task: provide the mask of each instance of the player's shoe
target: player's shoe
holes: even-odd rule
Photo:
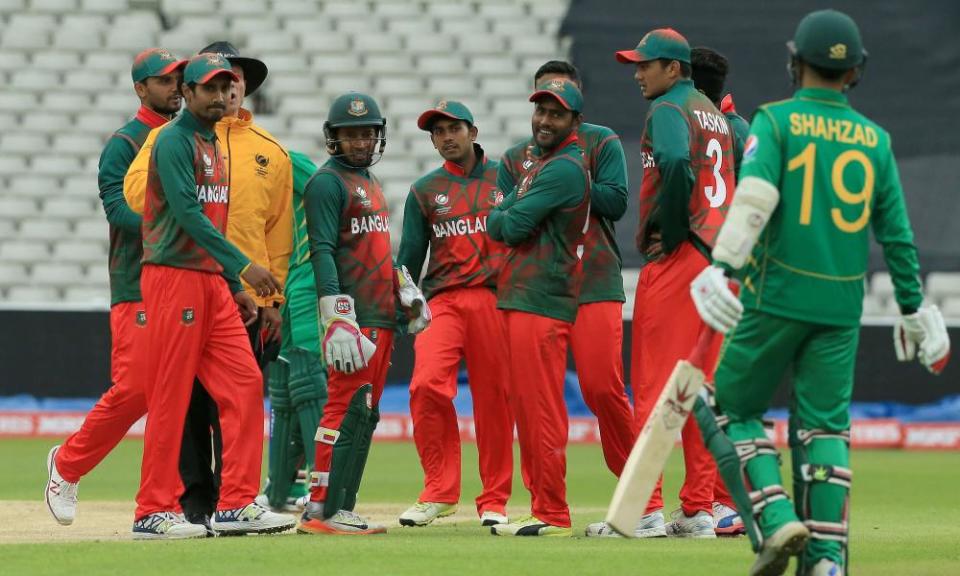
[[[211,517],[202,512],[185,512],[183,515],[186,521],[192,524],[203,525],[207,532],[206,537],[215,537],[216,535],[211,526]]]
[[[692,516],[687,516],[682,508],[673,511],[671,514],[671,521],[666,526],[666,532],[668,536],[686,538],[716,538],[716,534],[714,530],[714,520],[712,514],[704,511],[698,511]]]
[[[806,576],[843,576],[844,574],[842,566],[828,559],[821,559],[806,572]]]
[[[809,531],[804,524],[798,521],[791,521],[782,526],[764,542],[755,562],[749,572],[749,576],[781,576],[787,568],[791,556],[796,555],[802,552],[810,535]]]
[[[718,502],[713,503],[713,512],[714,530],[717,537],[728,537],[737,536],[745,534],[745,527],[739,514],[735,509]]]
[[[48,479],[45,490],[44,496],[48,509],[57,522],[63,525],[71,525],[74,520],[77,504],[78,483],[72,483],[63,479],[56,467],[55,458],[61,445],[57,445],[50,450],[47,457]]]
[[[403,526],[427,526],[436,519],[446,517],[455,514],[458,509],[457,503],[422,502],[418,502],[399,515],[399,524]]]
[[[262,507],[267,508],[275,512],[288,513],[301,513],[305,507],[306,503],[309,499],[309,495],[297,497],[288,497],[284,506],[280,509],[272,507],[266,494],[258,494],[255,499],[254,502]]]
[[[572,536],[572,529],[568,527],[555,526],[542,521],[531,515],[529,515],[514,522],[495,525],[490,528],[493,535],[506,536],[533,536],[556,537],[568,537]]]
[[[486,527],[490,527],[503,524],[507,524],[509,521],[507,516],[494,511],[488,511],[483,512],[480,517],[481,526]]]
[[[352,511],[341,510],[329,518],[323,518],[323,503],[308,502],[296,531],[302,534],[362,535],[379,534],[386,533],[386,527],[369,521]]]
[[[667,536],[665,528],[665,522],[662,510],[657,510],[643,516],[635,528],[635,538],[663,538]],[[586,528],[585,535],[588,537],[622,537],[605,522],[591,523]]]
[[[296,525],[296,518],[292,515],[276,513],[254,502],[238,508],[215,511],[211,521],[211,527],[219,536],[225,536],[251,534],[266,534],[283,532],[292,528]]]
[[[181,514],[171,512],[157,512],[146,516],[135,521],[133,527],[133,539],[138,540],[205,538],[208,530],[202,525],[189,523]]]

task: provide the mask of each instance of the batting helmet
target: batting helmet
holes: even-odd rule
[[[361,127],[370,126],[378,129],[376,138],[378,142],[374,155],[369,165],[375,164],[382,156],[386,143],[386,119],[382,115],[376,101],[369,95],[357,92],[348,92],[334,99],[323,127],[327,150],[330,155],[335,157],[342,156],[340,140],[334,130],[344,127]]]

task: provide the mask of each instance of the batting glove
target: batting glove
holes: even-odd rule
[[[894,327],[894,342],[897,359],[902,362],[912,360],[916,358],[932,373],[939,374],[945,369],[950,357],[950,342],[948,333],[941,313],[936,306],[920,307],[916,313],[904,315],[898,320]]]
[[[726,276],[723,269],[717,266],[712,265],[705,268],[692,282],[690,288],[691,295],[700,316],[706,324],[720,333],[725,334],[736,326],[743,314],[743,306],[739,299],[730,288],[730,281]]]
[[[356,320],[353,297],[343,294],[320,297],[319,304],[321,322],[325,329],[322,347],[327,365],[337,371],[350,374],[367,367],[376,350],[376,345],[361,332]]]
[[[405,309],[411,319],[408,328],[409,334],[417,334],[425,330],[429,325],[432,319],[432,315],[424,296],[408,272],[405,265],[395,269],[395,282],[401,307]]]

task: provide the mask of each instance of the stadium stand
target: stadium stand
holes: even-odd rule
[[[102,143],[138,106],[129,81],[130,60],[137,51],[157,44],[185,56],[214,40],[229,39],[243,51],[265,60],[271,76],[252,103],[258,121],[287,146],[324,160],[322,129],[325,111],[333,97],[348,89],[368,90],[379,100],[389,123],[387,153],[375,171],[382,179],[391,205],[394,239],[398,241],[405,193],[413,179],[439,164],[435,149],[415,124],[416,116],[440,97],[462,99],[473,109],[487,153],[494,157],[529,132],[530,74],[546,59],[571,55],[584,68],[589,116],[622,132],[629,156],[634,157],[641,110],[623,106],[622,92],[636,96],[628,73],[603,60],[611,49],[633,45],[636,30],[649,28],[653,12],[626,10],[619,28],[599,38],[592,31],[588,3],[530,0],[447,1],[443,0],[376,0],[352,2],[317,0],[0,0],[0,141],[0,302],[108,304],[106,261],[107,227],[97,196],[96,171]],[[926,277],[929,298],[960,319],[960,273],[956,273],[959,249],[941,242],[933,260],[942,267]],[[897,314],[888,275],[878,271],[871,276],[864,310],[868,316],[889,317]],[[904,180],[947,183],[946,176],[906,153]],[[733,76],[735,93],[743,93],[747,111],[771,94],[770,83],[747,85],[742,72]],[[752,44],[743,42],[728,49],[737,70],[762,68]],[[635,266],[633,204],[619,234],[627,266]],[[725,49],[730,40],[703,29],[703,10],[691,9],[690,36],[701,36]],[[953,208],[921,214],[937,227],[960,216]],[[629,318],[638,272],[632,267],[624,272]],[[908,141],[929,155],[932,142]],[[789,32],[777,28],[767,34],[779,39]],[[630,165],[635,190],[640,168]],[[607,3],[606,14],[627,1]],[[921,247],[933,246],[927,231]],[[782,55],[776,54],[778,70],[782,68]],[[672,24],[685,30],[683,19]]]

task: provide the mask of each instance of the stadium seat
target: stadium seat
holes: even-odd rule
[[[281,23],[282,29],[289,33],[293,33],[299,36],[308,35],[325,35],[333,32],[333,23],[332,19],[318,16],[315,10],[308,15],[282,18]]]
[[[265,6],[262,0],[231,0],[219,3],[219,8],[224,14],[231,15],[254,15],[263,14]]]
[[[460,73],[464,70],[465,60],[463,56],[456,54],[447,54],[443,55],[422,55],[417,58],[416,67],[417,72],[424,75],[443,74]]]
[[[327,33],[321,33],[317,34],[307,33],[300,37],[301,50],[307,53],[332,53],[337,54],[350,51],[350,38],[347,34]]]
[[[357,1],[355,2],[344,2],[340,0],[325,0],[319,3],[322,5],[322,13],[325,17],[332,16],[336,17],[345,16],[362,16],[368,14],[369,10],[369,3]]]
[[[276,15],[262,13],[257,15],[245,15],[235,16],[230,18],[228,27],[231,35],[241,35],[248,38],[248,47],[250,46],[249,41],[255,35],[267,31],[273,32],[280,31],[282,27],[279,19]],[[253,47],[249,49],[253,52]]]
[[[926,295],[934,299],[946,299],[960,297],[960,272],[932,272],[926,276]]]
[[[387,2],[383,1],[374,3],[374,12],[379,16],[384,16],[389,17],[388,23],[397,20],[401,17],[415,17],[422,18],[422,8],[420,3],[401,0],[402,1]]]
[[[88,303],[95,306],[102,306],[109,305],[110,301],[110,297],[109,288],[105,285],[99,286],[70,286],[65,288],[63,299],[64,301],[79,304]]]
[[[409,54],[372,54],[364,58],[362,67],[359,67],[363,72],[374,75],[385,74],[400,74],[410,70],[413,66],[413,57]]]
[[[470,55],[507,54],[510,50],[509,39],[505,37],[497,35],[460,35],[457,39],[457,51],[462,54]]]
[[[524,18],[520,19],[512,18],[510,19],[502,19],[494,20],[493,25],[493,33],[509,37],[536,35],[540,33],[540,22],[534,19]]]
[[[469,100],[477,98],[478,95],[476,79],[472,76],[445,75],[441,76],[431,77],[428,82],[428,93],[433,96],[434,102],[441,98],[462,100]],[[473,112],[474,108],[469,103],[464,102]]]
[[[54,287],[44,286],[27,286],[22,285],[10,287],[6,293],[6,301],[10,302],[27,303],[32,303],[37,304],[60,300],[60,291]]]
[[[43,176],[32,174],[11,177],[9,181],[9,188],[10,194],[21,197],[27,197],[40,198],[58,195],[62,190],[59,184],[59,179],[52,176]]]
[[[28,59],[26,53],[18,50],[10,50],[0,49],[0,70],[6,70],[15,71],[23,68],[27,66]]]
[[[307,136],[314,136],[319,139],[323,139],[323,125],[325,122],[325,118],[318,116],[308,116],[306,117],[299,117],[291,119],[290,129],[290,133]]]
[[[960,319],[960,297],[948,297],[943,300],[940,305],[942,313],[945,317],[955,321]]]
[[[12,113],[8,112],[0,112],[0,130],[8,131],[6,130],[12,131],[19,126],[18,116]]]
[[[37,202],[31,198],[18,197],[12,196],[0,196],[0,215],[6,218],[22,219],[37,216],[39,213]]]
[[[281,91],[290,94],[314,94],[318,91],[319,84],[317,79],[314,75],[302,72],[297,73],[271,73],[268,77],[268,86],[273,90]]]
[[[526,14],[526,5],[517,2],[505,3],[488,2],[490,3],[478,3],[478,14],[495,20],[506,20],[523,18]]]
[[[261,55],[265,63],[267,63],[270,73],[279,72],[302,72],[308,68],[307,64],[308,60],[306,55],[300,53],[284,54],[279,53],[275,54]]]
[[[0,175],[7,174],[21,174],[27,171],[27,162],[24,156],[5,154],[0,156]],[[0,214],[5,213],[0,210]]]
[[[4,34],[0,40],[0,48],[8,48],[28,50],[46,48],[49,43],[50,33],[46,31],[28,28],[18,28],[11,25],[7,27]]]
[[[70,29],[90,31],[103,31],[110,28],[111,22],[106,14],[84,13],[75,11],[63,14],[58,33]],[[126,16],[125,14],[118,14],[114,21],[118,18]]]
[[[48,70],[61,72],[76,71],[81,68],[81,54],[78,52],[67,52],[60,50],[46,50],[33,53],[30,67],[37,70]]]
[[[429,34],[420,34],[416,35],[407,36],[405,40],[405,52],[413,54],[424,53],[450,53],[454,48],[454,38],[445,35]]]
[[[0,152],[8,153],[7,152],[27,154],[47,152],[50,148],[49,138],[43,134],[34,134],[22,132],[9,132],[4,134],[0,135]]]
[[[104,35],[105,47],[108,49],[127,52],[135,54],[146,48],[156,45],[156,36],[155,32],[151,30],[139,29],[133,27],[127,28],[117,27]]]
[[[401,34],[407,37],[428,35],[437,33],[437,26],[434,19],[417,16],[411,17],[392,17],[386,21],[387,30],[391,33],[396,34]]]
[[[360,34],[353,37],[353,46],[356,51],[364,53],[389,53],[400,52],[403,48],[400,36],[395,36],[383,34]]]
[[[79,110],[87,110],[91,108],[92,104],[92,99],[90,95],[73,92],[51,92],[42,95],[40,106],[42,109],[60,112],[71,112],[75,113]],[[137,108],[133,108],[130,112],[134,112]]]
[[[81,69],[75,69],[64,74],[63,84],[66,88],[93,93],[109,90],[114,86],[113,77],[114,75],[106,71],[101,71]],[[124,75],[126,85],[130,83],[130,76]]]
[[[75,173],[81,170],[82,164],[79,159],[75,157],[53,154],[46,154],[42,155],[34,155],[31,159],[31,171],[37,174],[60,175]]]
[[[509,75],[517,73],[518,68],[516,59],[511,57],[493,56],[475,55],[468,58],[468,71],[472,74],[479,76],[484,75]]]
[[[10,91],[0,92],[0,111],[25,112],[37,108],[37,99],[34,94],[28,92]]]
[[[270,32],[260,31],[255,34],[251,34],[248,39],[246,45],[249,51],[257,54],[270,51],[274,52],[289,51],[294,51],[297,47],[297,38],[285,32],[279,31]]]
[[[79,131],[83,132],[100,134],[106,136],[111,134],[121,127],[126,121],[128,117],[135,113],[136,107],[124,112],[101,112],[93,111],[78,115],[75,128]]]
[[[356,74],[340,73],[342,74],[328,74],[322,78],[322,85],[324,93],[332,99],[339,95],[348,91],[369,92],[371,88],[371,82],[369,77],[364,75]],[[326,106],[320,110],[327,111]]]
[[[8,262],[30,264],[49,260],[50,254],[47,244],[48,243],[22,240],[8,240],[0,243],[0,262]]]
[[[94,214],[94,203],[93,199],[89,199],[74,197],[53,197],[43,201],[43,213],[45,217],[54,218],[74,219],[87,217]]]
[[[889,272],[878,272],[872,275],[870,283],[870,294],[884,298],[890,298],[893,296],[894,290],[891,278]]]
[[[65,287],[76,285],[81,282],[83,278],[82,265],[71,263],[47,262],[49,263],[40,263],[32,267],[30,275],[30,282],[35,285],[60,287],[67,288]]]
[[[312,0],[285,0],[282,2],[277,2],[273,3],[272,8],[273,12],[282,16],[309,17],[317,15],[318,10],[317,3]]]
[[[418,77],[414,77],[407,75],[397,75],[393,76],[381,75],[376,77],[373,89],[375,93],[382,94],[409,95],[421,95],[424,91],[424,82]]]
[[[93,263],[107,260],[106,242],[98,242],[69,240],[59,242],[54,245],[53,255],[53,259],[57,261],[80,263]]]
[[[85,12],[90,12],[108,14],[117,14],[126,12],[129,8],[128,0],[81,0],[81,9]]]
[[[109,224],[103,215],[98,217],[91,217],[80,220],[76,222],[73,232],[73,237],[82,240],[103,240],[109,238]]]
[[[0,15],[24,11],[26,7],[26,0],[0,0]]]
[[[56,14],[42,13],[33,9],[22,12],[11,14],[7,22],[8,30],[50,31],[54,30],[58,24],[58,20]]]
[[[381,34],[385,28],[383,19],[375,15],[368,14],[363,16],[344,16],[336,19],[336,30],[341,33],[346,33],[353,36],[369,34]]]
[[[30,68],[11,73],[11,84],[21,90],[40,92],[46,91],[55,88],[60,82],[60,75],[53,71]]]
[[[85,285],[92,286],[109,286],[109,268],[105,258],[104,261],[91,263],[86,266],[83,282]]]
[[[28,274],[26,265],[20,263],[0,261],[0,287],[7,287],[25,282],[28,278]],[[0,227],[2,227],[2,221],[0,221]]]

